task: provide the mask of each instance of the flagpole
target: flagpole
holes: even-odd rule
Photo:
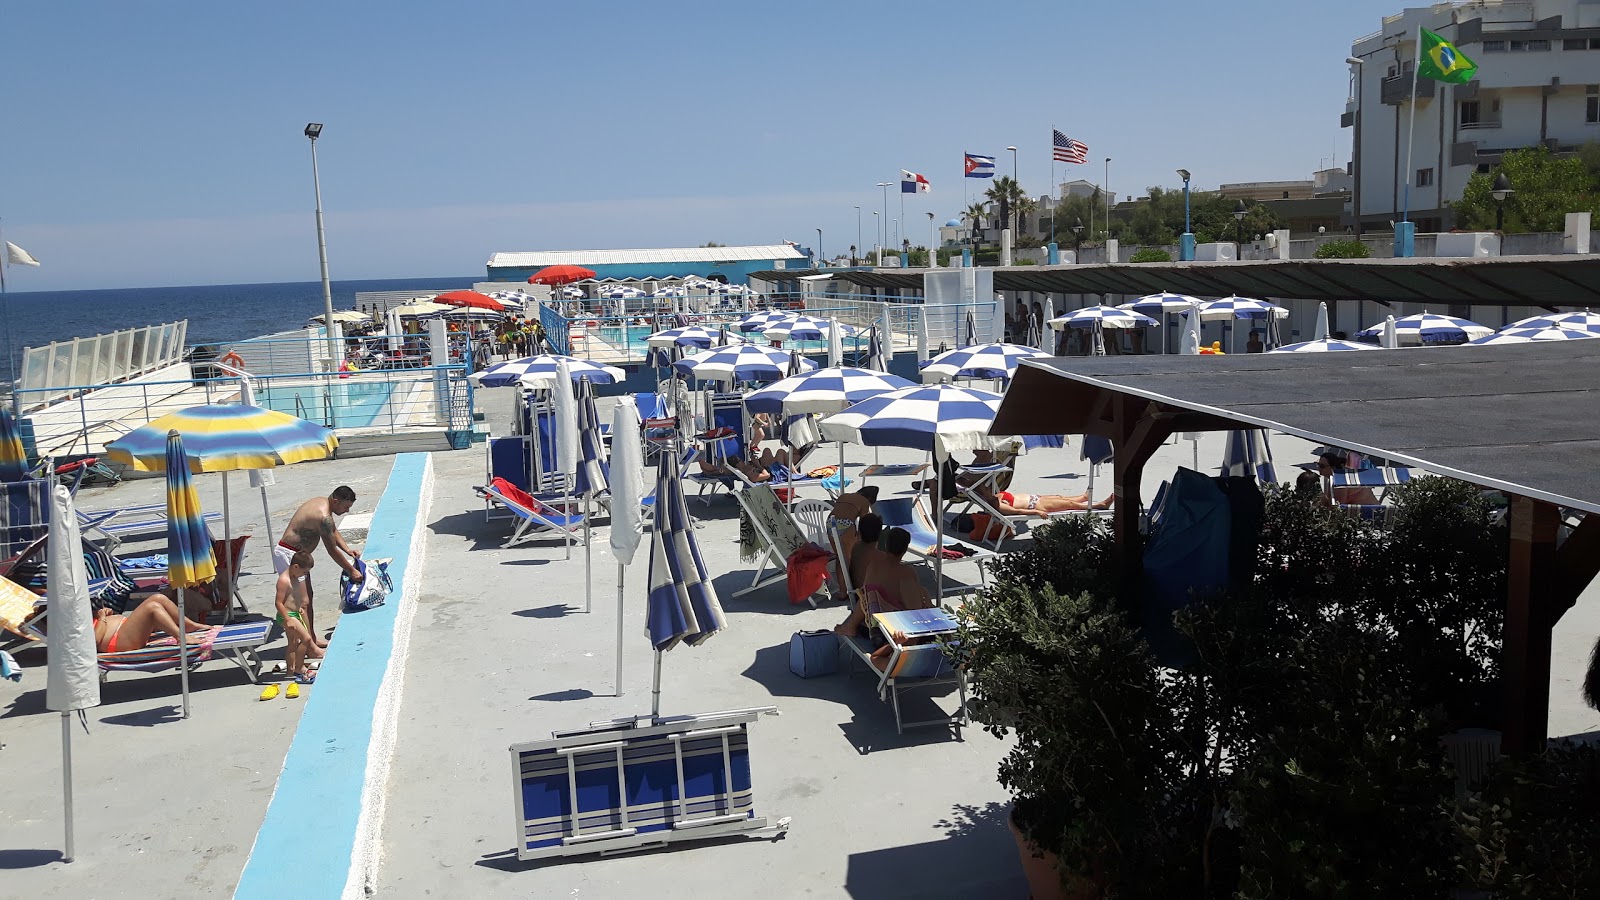
[[[1403,207],[1402,222],[1409,222],[1409,192],[1412,176],[1412,160],[1415,122],[1417,103],[1417,92],[1421,55],[1421,27],[1420,22],[1417,27],[1416,40],[1414,48],[1413,73],[1411,88],[1405,177],[1402,203]]]
[[[1054,138],[1054,133],[1052,133],[1051,172],[1051,183],[1052,199],[1059,201],[1058,193],[1059,187],[1057,183],[1055,151],[1053,142]],[[1051,221],[1051,243],[1055,243],[1056,239],[1056,219],[1055,210],[1053,207]]]
[[[5,297],[6,292],[5,271],[9,264],[10,252],[3,235],[3,228],[0,228],[0,322],[5,332],[6,367],[8,380],[13,402],[13,412],[20,414],[20,404],[18,400],[16,376],[14,365],[13,337],[9,312],[9,302]]]

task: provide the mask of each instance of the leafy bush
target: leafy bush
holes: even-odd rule
[[[1587,898],[1600,896],[1600,858],[1594,851],[1600,844],[1600,747],[1563,741],[1537,756],[1501,761],[1482,792],[1466,801],[1455,817],[1462,843],[1458,869],[1472,885],[1498,898]]]
[[[1372,254],[1364,242],[1357,240],[1336,240],[1321,244],[1313,253],[1313,257],[1317,259],[1356,259],[1369,258]]]
[[[1162,249],[1153,247],[1144,247],[1132,254],[1127,262],[1132,263],[1171,262],[1171,256],[1168,252]]]

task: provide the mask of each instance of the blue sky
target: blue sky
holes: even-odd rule
[[[1049,191],[1052,126],[1090,145],[1092,166],[1057,166],[1058,177],[1103,178],[1103,157],[1112,156],[1111,185],[1121,195],[1176,181],[1175,168],[1189,167],[1199,188],[1223,182],[1304,178],[1330,157],[1348,158],[1349,133],[1340,131],[1351,39],[1377,29],[1396,3],[1243,0],[1211,7],[1171,0],[1100,3],[620,3],[408,2],[148,3],[11,0],[0,14],[0,82],[10,99],[0,117],[0,228],[45,264],[9,273],[13,291],[316,280],[317,266],[306,121],[326,123],[318,148],[331,268],[334,278],[410,277],[480,271],[492,251],[794,241],[837,253],[856,240],[856,205],[862,205],[866,246],[883,195],[874,185],[909,169],[929,176],[933,193],[905,198],[909,237],[925,243],[930,210],[943,222],[964,207],[963,151],[994,153],[1004,174],[1016,144],[1022,184],[1035,195]],[[887,219],[900,217],[899,196],[891,188]]]

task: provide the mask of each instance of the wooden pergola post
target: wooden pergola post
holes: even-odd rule
[[[1549,502],[1514,495],[1509,510],[1510,540],[1507,605],[1502,648],[1502,682],[1505,690],[1502,750],[1510,755],[1542,751],[1548,739],[1549,692],[1553,627],[1600,570],[1600,516],[1588,515],[1558,549],[1557,542],[1561,520],[1559,509]]]
[[[1141,586],[1143,540],[1139,529],[1142,504],[1140,485],[1145,465],[1156,451],[1173,432],[1171,416],[1160,414],[1158,405],[1147,400],[1129,395],[1118,395],[1111,400],[1111,438],[1113,446],[1113,473],[1114,483],[1113,528],[1123,596],[1137,619],[1136,601]]]

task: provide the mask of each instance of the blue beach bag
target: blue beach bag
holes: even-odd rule
[[[832,630],[796,632],[791,638],[790,649],[790,668],[793,673],[802,678],[811,678],[836,673],[838,666],[837,638]]]

